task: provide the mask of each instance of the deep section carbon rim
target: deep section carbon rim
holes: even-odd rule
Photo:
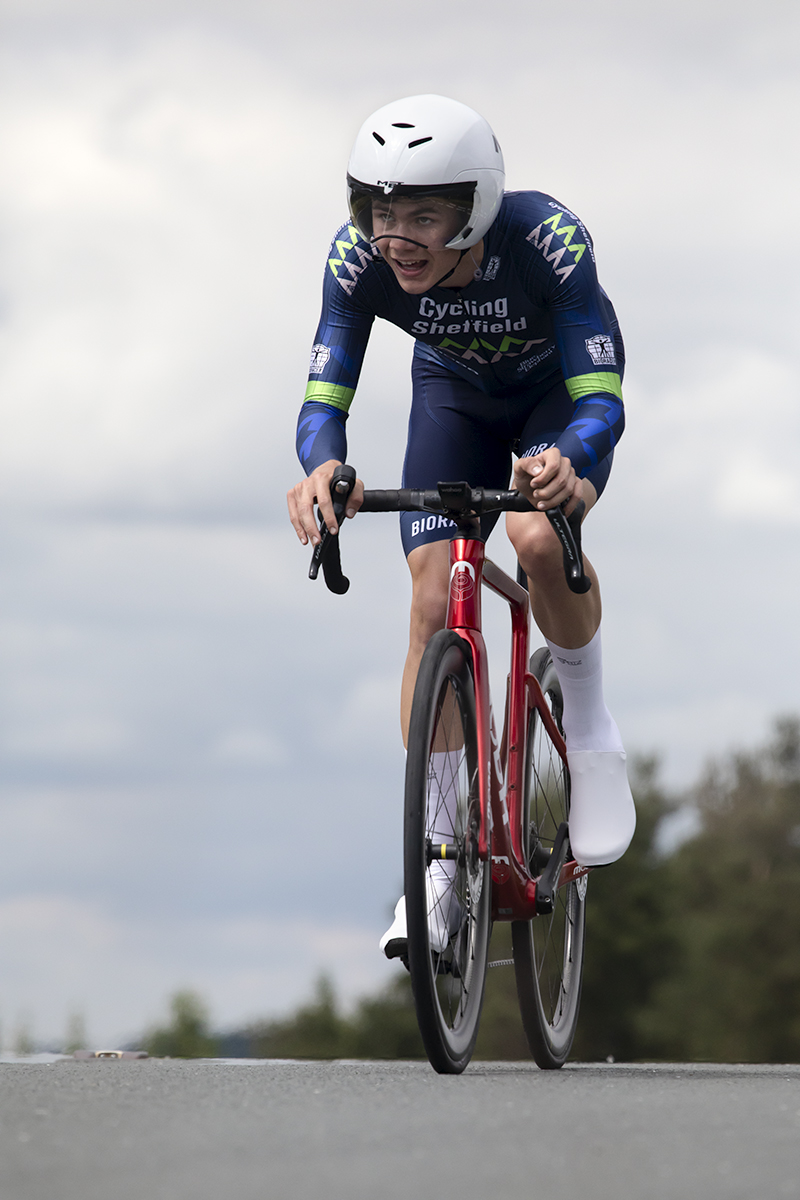
[[[533,1057],[541,1068],[559,1068],[567,1058],[577,1026],[584,951],[586,882],[585,877],[556,891],[554,912],[512,924],[517,989],[523,1023]],[[523,844],[532,876],[538,876],[548,861],[559,825],[569,817],[569,779],[567,767],[558,753],[536,708],[529,714],[525,793],[527,812],[523,814]],[[560,729],[563,704],[560,687],[548,650],[541,650],[531,659],[531,671],[540,683],[548,709]]]
[[[421,665],[412,709],[406,787],[405,874],[410,966],[418,1020],[428,1057],[437,1071],[451,1073],[462,1071],[471,1057],[478,1031],[488,953],[491,897],[489,863],[478,860],[477,843],[479,828],[477,736],[470,647],[453,631],[442,631],[430,641]]]

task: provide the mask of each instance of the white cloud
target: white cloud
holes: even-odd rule
[[[212,756],[225,763],[264,767],[285,761],[287,754],[286,749],[274,735],[257,729],[242,728],[228,731],[223,734],[212,748]]]
[[[0,637],[3,685],[0,916],[4,1022],[30,1007],[39,1033],[59,1033],[73,1005],[86,1005],[94,1037],[105,1041],[160,1017],[167,992],[188,983],[207,993],[220,1025],[284,1007],[304,994],[320,965],[334,965],[349,996],[385,976],[374,942],[400,878],[402,753],[397,736],[396,682],[403,663],[409,587],[394,518],[360,517],[343,540],[351,593],[337,598],[306,582],[307,558],[285,523],[283,492],[298,474],[291,448],[329,236],[343,215],[343,171],[351,138],[366,113],[395,96],[432,89],[455,94],[488,114],[504,144],[511,187],[544,187],[577,208],[596,237],[601,277],[619,312],[627,342],[629,423],[609,488],[585,536],[603,577],[608,694],[631,747],[664,750],[669,779],[686,783],[705,754],[759,739],[774,711],[799,707],[800,646],[796,637],[798,399],[793,362],[797,168],[796,4],[691,3],[552,6],[505,2],[487,23],[485,5],[409,1],[401,21],[360,2],[343,14],[322,1],[278,8],[244,0],[159,1],[5,0],[1,70],[0,203],[5,270],[0,301],[0,489],[3,585]],[[375,328],[349,428],[351,457],[371,487],[397,483],[404,448],[410,343],[394,330]],[[507,615],[488,601],[495,691],[503,697]],[[463,52],[442,53],[442,45],[481,47],[466,73]],[[393,57],[373,53],[382,30],[392,34]],[[381,858],[354,853],[365,840],[386,848]],[[742,688],[743,673],[760,681],[756,700]],[[496,533],[491,557],[509,562]]]
[[[360,927],[324,920],[313,921],[259,918],[181,920],[167,915],[157,922],[118,919],[98,905],[80,902],[63,895],[23,895],[0,904],[0,954],[5,965],[0,1007],[6,1040],[18,1024],[27,1025],[35,1040],[58,1046],[65,1036],[69,1018],[75,1011],[84,1015],[91,1046],[116,1045],[167,1019],[166,996],[182,987],[194,988],[207,999],[215,1029],[239,1027],[254,1019],[278,1015],[309,995],[315,977],[324,970],[334,979],[340,999],[348,1003],[390,978],[391,968],[375,952],[376,935]],[[97,846],[97,853],[110,853],[112,848]]]

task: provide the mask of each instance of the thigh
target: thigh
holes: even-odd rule
[[[519,440],[519,457],[533,456],[554,445],[574,417],[574,405],[564,384],[560,381],[535,406],[526,421]],[[587,492],[587,511],[603,492],[610,473],[614,454],[613,449],[608,455],[594,466],[583,478],[591,484],[591,492]]]
[[[415,359],[412,370],[414,388],[402,485],[411,488],[435,488],[439,481],[465,480],[474,486],[504,488],[510,479],[512,437],[504,421],[497,416],[498,408],[492,398],[452,373],[424,360]],[[444,516],[405,513],[400,517],[401,533],[406,556],[422,545],[449,539],[454,523]],[[482,520],[482,535],[487,538],[497,519],[497,513]]]

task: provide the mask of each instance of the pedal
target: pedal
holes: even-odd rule
[[[547,865],[536,883],[535,907],[538,915],[548,915],[554,911],[555,895],[562,866],[566,860],[569,846],[568,837],[568,826],[566,822],[562,822],[559,826],[554,843],[552,853],[549,858]]]

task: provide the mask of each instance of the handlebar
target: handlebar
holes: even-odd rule
[[[465,482],[441,482],[436,489],[366,490],[360,512],[426,511],[435,514],[445,514],[458,523],[491,512],[505,511],[522,512],[538,512],[520,491],[474,488]],[[546,514],[561,543],[565,576],[569,589],[580,595],[590,590],[591,581],[585,576],[581,548],[581,521],[586,506],[581,501],[567,518],[560,508],[546,510]],[[349,588],[349,580],[342,574],[338,535],[331,534],[322,520],[320,526],[322,537],[313,552],[309,578],[316,579],[321,565],[329,590],[343,595]],[[331,491],[335,514],[340,527],[343,520],[347,499],[355,485],[356,473],[352,467],[346,465],[337,467],[332,478]]]

